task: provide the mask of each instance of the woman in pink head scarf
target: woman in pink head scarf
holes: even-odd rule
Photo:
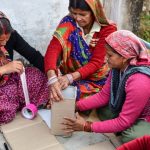
[[[122,135],[122,141],[125,142],[129,141],[146,134],[150,134],[150,72],[150,55],[149,51],[146,47],[144,42],[131,32],[126,30],[121,30],[113,33],[106,38],[107,60],[108,64],[112,69],[106,83],[101,92],[90,97],[88,97],[86,101],[79,100],[76,106],[78,110],[83,111],[101,107],[109,106],[109,111],[107,110],[101,112],[101,118],[105,118],[105,121],[93,122],[85,121],[82,117],[77,114],[76,119],[66,118],[64,119],[68,121],[64,123],[66,132],[80,131],[84,131],[100,133],[112,133],[110,132],[119,133]]]

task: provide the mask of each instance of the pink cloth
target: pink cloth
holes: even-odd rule
[[[124,104],[122,110],[117,118],[105,121],[101,121],[92,123],[92,131],[98,133],[104,133],[119,132],[124,130],[132,126],[134,123],[142,114],[147,103],[148,105],[148,102],[150,106],[150,90],[147,89],[150,89],[150,79],[149,77],[145,75],[140,73],[136,73],[128,78],[125,89],[126,95],[125,103]],[[80,99],[77,103],[79,110],[83,111],[108,105],[109,101],[110,93],[110,84],[111,74],[102,90],[98,93],[90,97],[89,97],[85,100]]]
[[[131,65],[150,65],[150,55],[149,51],[144,44],[145,43],[142,43],[138,37],[130,31],[126,30],[119,30],[115,32],[114,32],[111,34],[105,39],[108,44],[116,51],[122,56],[125,58],[130,59],[131,59],[130,62]]]

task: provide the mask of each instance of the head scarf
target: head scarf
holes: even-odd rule
[[[129,65],[150,65],[150,53],[148,49],[146,47],[143,41],[142,43],[141,40],[134,34],[130,31],[124,30],[120,30],[115,32],[114,32],[111,34],[106,38],[106,42],[118,53],[125,58],[130,59],[131,59],[129,63],[131,64]]]
[[[62,46],[63,52],[61,62],[59,67],[62,73],[65,74],[73,72],[85,65],[89,62],[92,56],[92,52],[89,48],[89,47],[83,38],[81,29],[79,28],[78,27],[75,21],[71,15],[69,14],[62,19],[55,32],[54,31],[54,36],[58,39]],[[74,83],[78,88],[77,100],[80,97],[84,97],[88,95],[92,95],[100,90],[104,84],[106,79],[106,73],[107,75],[109,69],[107,64],[104,63],[102,67],[101,65],[98,71],[92,74],[85,80],[80,81],[78,82],[74,82]],[[105,26],[109,25],[109,23],[106,18],[99,0],[85,0],[90,7],[92,11],[95,16],[95,20],[99,21],[99,25]]]
[[[85,0],[87,4],[88,4],[92,11],[98,23],[103,26],[110,24],[104,12],[103,7],[100,1],[101,0]]]

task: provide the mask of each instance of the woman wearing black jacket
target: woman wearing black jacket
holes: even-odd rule
[[[24,57],[32,64],[39,69],[44,72],[44,61],[43,57],[39,51],[38,51],[34,48],[29,45],[22,37],[18,32],[11,27],[11,24],[7,17],[1,12],[0,11],[0,16],[1,22],[2,20],[5,24],[9,25],[8,24],[10,25],[10,30],[12,30],[9,39],[8,37],[8,41],[5,43],[4,44],[5,49],[8,51],[10,59],[13,60],[13,56],[14,50]],[[1,27],[1,23],[0,25]]]

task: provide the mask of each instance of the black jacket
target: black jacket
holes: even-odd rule
[[[38,68],[42,71],[44,72],[44,58],[39,51],[37,51],[26,42],[17,31],[14,30],[11,35],[10,38],[5,46],[6,50],[7,50],[10,56],[10,59],[13,60],[13,56],[14,50],[24,57],[34,66]]]

